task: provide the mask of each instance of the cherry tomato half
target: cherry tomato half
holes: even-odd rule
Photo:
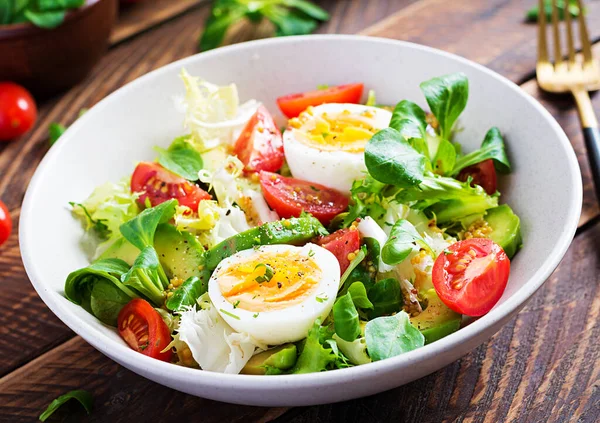
[[[0,245],[5,243],[9,237],[12,231],[12,220],[8,209],[4,203],[0,200]]]
[[[267,171],[274,172],[280,169],[284,162],[284,154],[282,136],[273,119],[266,108],[261,105],[249,121],[236,142],[234,149],[235,153],[244,164],[247,171],[259,171],[263,170]]]
[[[492,159],[488,159],[481,162],[461,170],[457,178],[459,181],[467,181],[469,176],[473,178],[473,183],[482,187],[490,196],[496,192],[497,182],[497,174]]]
[[[489,312],[502,296],[508,281],[510,270],[510,262],[504,251],[499,245],[488,239],[480,238],[474,238],[457,242],[449,247],[447,252],[442,252],[435,261],[432,273],[432,280],[436,291],[441,300],[451,309],[459,313],[471,316],[481,316]]]
[[[9,82],[0,82],[0,141],[9,141],[22,135],[28,131],[34,125],[37,115],[37,110],[35,101],[29,92],[24,88],[17,84]]]
[[[137,165],[131,179],[131,192],[141,193],[137,201],[144,207],[147,197],[153,207],[170,199],[177,199],[180,205],[186,206],[196,212],[199,202],[206,199],[211,199],[210,195],[198,186],[175,174],[166,169],[157,163],[149,162],[142,162]]]
[[[153,358],[164,361],[170,361],[172,354],[171,350],[163,351],[171,341],[171,335],[169,329],[162,319],[158,312],[146,301],[140,298],[136,298],[127,303],[120,312],[118,316],[118,330],[120,335],[132,349]]]
[[[320,245],[335,255],[340,265],[340,274],[344,273],[348,267],[351,261],[348,257],[349,254],[355,252],[360,249],[360,236],[358,230],[354,229],[341,229],[327,236],[321,238],[316,241],[317,245]]]
[[[297,117],[303,111],[308,107],[328,103],[359,103],[363,92],[364,87],[362,83],[350,84],[330,87],[325,89],[312,91],[303,93],[292,94],[280,97],[276,100],[281,111],[289,118]]]
[[[278,174],[262,171],[260,175],[260,182],[265,200],[281,217],[298,217],[304,211],[310,213],[326,226],[335,216],[345,210],[348,206],[348,199],[340,192],[322,185],[308,182],[289,177],[284,177]]]

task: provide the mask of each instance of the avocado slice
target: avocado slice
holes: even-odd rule
[[[175,277],[186,280],[193,276],[202,276],[200,267],[204,264],[203,253],[204,255],[204,249],[194,236],[187,232],[180,232],[174,226],[167,224],[160,224],[156,231],[154,239],[154,246],[165,272],[170,279]],[[140,253],[138,249],[123,238],[118,238],[98,259],[113,258],[119,258],[131,265]]]
[[[285,344],[257,354],[252,357],[241,370],[241,374],[264,375],[280,374],[287,370],[291,369],[295,365],[297,358],[297,347],[293,344]]]
[[[425,344],[433,342],[458,330],[460,326],[462,318],[460,314],[455,312],[446,306],[440,299],[434,288],[424,292],[423,296],[427,303],[425,310],[416,316],[410,318],[411,324],[420,330],[425,338]]]
[[[486,236],[502,247],[509,258],[513,257],[522,245],[522,238],[520,228],[520,219],[512,210],[508,205],[504,204],[488,210],[484,218],[493,231]]]

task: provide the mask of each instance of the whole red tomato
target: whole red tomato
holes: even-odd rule
[[[37,110],[35,102],[31,95],[26,89],[19,85],[11,82],[0,82],[0,141],[9,141],[22,135],[28,131],[32,127],[35,122],[37,114]]]
[[[12,230],[12,222],[10,214],[8,209],[4,203],[0,200],[0,245],[6,242],[10,235]]]

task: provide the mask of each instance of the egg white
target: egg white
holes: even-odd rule
[[[235,331],[249,334],[257,342],[269,345],[278,345],[290,342],[295,342],[305,338],[317,318],[324,319],[330,312],[334,304],[339,287],[340,269],[337,259],[331,252],[319,246],[309,243],[302,247],[286,245],[271,245],[241,251],[222,261],[209,280],[208,289],[208,294],[212,303],[221,316]],[[240,307],[234,308],[232,304],[224,298],[219,285],[217,276],[220,270],[227,269],[235,266],[243,259],[263,253],[281,253],[294,251],[316,263],[322,273],[316,289],[304,301],[279,310],[258,312],[245,310]]]
[[[292,174],[296,178],[320,184],[340,191],[344,193],[349,192],[354,180],[363,178],[366,170],[364,159],[364,152],[328,151],[319,149],[299,141],[300,134],[294,129],[288,129],[283,134],[284,149],[286,160]],[[373,128],[382,129],[388,127],[391,119],[391,112],[380,108],[356,104],[345,104],[331,103],[313,107],[313,116],[319,116],[325,113],[333,115],[348,111],[353,115],[359,115],[367,110],[373,112]]]

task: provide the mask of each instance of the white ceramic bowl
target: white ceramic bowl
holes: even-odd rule
[[[264,40],[236,45],[197,55],[171,64],[144,76],[108,96],[77,121],[48,153],[38,168],[29,186],[21,211],[20,238],[22,256],[28,275],[41,298],[64,323],[100,351],[131,370],[156,382],[190,394],[227,402],[268,406],[308,405],[339,401],[377,393],[409,382],[426,375],[454,361],[486,340],[517,313],[557,266],[571,242],[580,214],[582,191],[580,172],[572,147],[559,125],[539,103],[511,82],[483,67],[454,55],[410,43],[365,37],[336,35],[297,37]],[[505,135],[514,172],[500,179],[502,199],[510,204],[522,219],[524,247],[513,260],[509,284],[501,300],[491,312],[463,329],[439,341],[397,357],[357,367],[315,374],[274,376],[227,375],[185,368],[151,359],[129,349],[116,332],[64,298],[63,285],[68,273],[89,263],[79,245],[82,229],[69,213],[68,202],[85,199],[96,185],[131,174],[136,161],[154,159],[153,145],[167,145],[174,137],[183,133],[182,116],[173,106],[173,96],[184,93],[178,74],[182,67],[215,83],[237,82],[242,100],[253,98],[263,101],[271,111],[276,111],[275,98],[280,95],[312,89],[319,84],[338,84],[362,81],[366,87],[376,90],[378,102],[392,104],[402,99],[410,99],[426,107],[418,83],[435,76],[458,71],[466,72],[470,85],[470,99],[460,122],[464,129],[457,137],[468,151],[478,147],[486,131],[492,126],[498,126]]]

